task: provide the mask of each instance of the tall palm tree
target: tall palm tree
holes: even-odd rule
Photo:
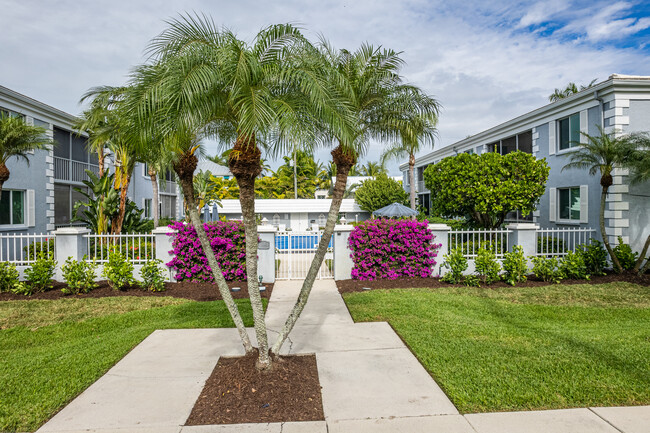
[[[586,138],[586,142],[572,142],[578,149],[568,154],[569,162],[561,169],[588,169],[590,175],[600,174],[601,195],[599,221],[603,242],[609,254],[615,269],[619,274],[623,270],[619,261],[610,245],[608,236],[605,229],[605,219],[604,215],[608,191],[613,182],[612,172],[616,168],[625,167],[629,157],[627,150],[631,147],[632,136],[628,135],[617,136],[614,132],[608,134],[598,125],[600,135],[594,136],[585,133],[581,134]]]
[[[373,139],[384,141],[397,138],[400,131],[407,131],[408,114],[413,112],[414,106],[423,117],[432,120],[437,118],[439,102],[420,91],[417,87],[403,83],[400,73],[403,62],[398,53],[388,49],[376,48],[366,43],[354,52],[334,49],[323,40],[320,47],[321,59],[325,66],[324,70],[330,83],[344,102],[351,115],[349,127],[332,129],[328,124],[322,124],[324,136],[333,138],[337,145],[331,152],[336,169],[336,178],[332,194],[332,199],[325,227],[314,258],[307,273],[297,300],[271,350],[275,354],[279,354],[282,346],[303,310],[318,272],[323,262],[338,216],[340,208],[346,189],[348,175],[358,159],[366,150],[369,140]]]
[[[400,159],[408,156],[410,195],[410,206],[414,211],[416,207],[415,174],[414,176],[415,160],[415,154],[424,148],[422,146],[429,146],[433,147],[435,138],[437,134],[437,116],[439,109],[438,105],[435,108],[435,116],[422,116],[418,111],[417,104],[412,104],[410,108],[414,111],[409,112],[405,109],[407,111],[403,129],[400,132],[400,141],[394,143],[385,150],[381,157],[382,164],[393,158]],[[413,95],[411,101],[417,100],[418,95]],[[404,101],[404,104],[409,104],[409,101]]]
[[[44,128],[26,124],[22,117],[13,117],[0,110],[0,198],[4,183],[10,178],[10,172],[6,165],[7,161],[13,157],[24,160],[29,165],[29,159],[28,154],[35,150],[48,149],[52,142],[47,136]]]
[[[380,174],[387,174],[387,170],[385,166],[385,162],[383,161],[375,162],[369,161],[365,164],[358,168],[363,175],[363,176],[374,177]]]

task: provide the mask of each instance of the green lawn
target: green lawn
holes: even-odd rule
[[[173,298],[117,297],[94,299],[65,299],[53,301],[16,301],[0,302],[0,431],[34,431],[58,410],[96,380],[155,329],[234,327],[223,301],[197,302]],[[248,300],[236,300],[247,326],[252,326],[252,314]]]
[[[462,413],[578,407],[650,404],[650,288],[624,283],[598,285],[559,285],[537,288],[477,289],[470,288],[377,290],[371,292],[346,294],[344,298],[355,321],[388,321],[445,391]]]

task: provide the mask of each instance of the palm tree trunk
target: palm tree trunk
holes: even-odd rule
[[[339,145],[332,153],[333,158],[337,168],[336,179],[333,191],[331,203],[326,224],[319,245],[302,286],[297,300],[274,344],[271,350],[272,354],[277,356],[302,312],[305,306],[317,275],[326,255],[329,243],[333,233],[346,187],[347,179],[349,171],[356,161],[355,156],[346,151]]]
[[[253,312],[254,324],[259,351],[256,365],[259,370],[267,370],[271,368],[272,362],[269,355],[268,338],[264,311],[259,288],[257,262],[258,237],[255,213],[255,179],[261,172],[261,153],[255,142],[255,137],[239,136],[233,149],[229,162],[229,166],[238,183],[239,189],[239,199],[242,211],[242,217],[245,229],[246,249],[246,268],[248,292]]]
[[[196,164],[196,157],[193,155],[188,155],[184,158],[189,160],[194,163],[194,169],[185,171],[176,167],[175,170],[179,176],[180,182],[191,223],[195,229],[202,248],[207,259],[212,274],[222,298],[227,307],[233,321],[237,329],[246,353],[250,353],[254,350],[240,314],[223,275],[223,273],[216,259],[198,212],[194,199],[194,191],[192,177]]]
[[[122,229],[122,225],[125,217],[128,188],[130,184],[131,176],[129,173],[126,177],[126,181],[121,185],[120,194],[120,202],[118,211],[118,215],[116,219],[112,221],[112,232],[115,234],[120,234]]]
[[[154,228],[158,227],[159,221],[159,194],[158,185],[157,174],[155,170],[149,167],[149,173],[152,184],[153,197],[152,198],[152,205]]]
[[[647,260],[644,266],[640,269],[639,274],[642,275],[649,270],[650,270],[650,259],[648,260]]]
[[[641,267],[645,258],[649,248],[650,248],[650,234],[647,238],[643,248],[640,255],[635,264],[634,268],[634,272],[642,273]],[[647,268],[647,264],[646,262],[646,266]],[[650,260],[647,261],[650,262]]]
[[[102,177],[104,173],[104,151],[103,146],[97,149],[98,158],[99,176],[100,177]]]
[[[608,191],[608,187],[602,187],[601,199],[600,208],[600,216],[599,220],[601,233],[605,247],[611,258],[614,268],[617,273],[622,273],[622,268],[618,259],[610,245],[608,237],[606,233],[605,226],[605,220],[604,215],[606,203],[606,199]]]

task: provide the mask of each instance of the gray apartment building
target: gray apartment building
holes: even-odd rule
[[[29,158],[30,164],[13,158],[8,161],[7,165],[11,173],[10,179],[4,184],[0,206],[0,232],[33,233],[45,233],[53,231],[58,227],[70,225],[75,203],[86,198],[74,188],[86,188],[82,182],[87,179],[86,169],[98,174],[98,162],[96,153],[88,151],[86,137],[77,134],[72,127],[76,117],[2,86],[0,86],[0,110],[11,115],[20,116],[29,124],[44,127],[55,143],[52,149],[35,151]],[[150,217],[153,194],[153,187],[144,164],[137,164],[130,185],[128,195],[139,207],[145,209],[145,216]],[[167,173],[159,183],[161,216],[179,218],[183,211],[180,193],[171,173]],[[107,167],[112,167],[113,157],[109,154],[106,161]]]
[[[571,142],[585,139],[581,132],[598,135],[598,125],[607,133],[613,132],[619,134],[650,131],[650,76],[628,76],[614,74],[604,81],[571,96],[549,104],[416,159],[415,178],[419,204],[429,208],[430,193],[424,185],[423,173],[427,166],[437,163],[444,158],[465,152],[470,153],[498,152],[504,154],[517,150],[533,154],[537,159],[545,158],[551,169],[545,192],[536,211],[526,218],[513,214],[511,220],[518,221],[524,220],[533,221],[544,228],[565,227],[590,227],[598,230],[596,234],[600,238],[599,221],[600,191],[599,176],[590,176],[586,170],[562,170],[575,146]],[[627,172],[620,169],[613,173],[614,184],[609,191],[605,216],[606,231],[612,241],[621,235],[624,241],[630,243],[635,251],[639,251],[650,232],[650,183],[629,186],[626,180]],[[404,177],[404,186],[408,190],[408,163],[399,165]]]

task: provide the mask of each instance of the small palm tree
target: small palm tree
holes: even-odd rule
[[[629,157],[629,150],[632,145],[633,136],[628,135],[616,136],[614,132],[608,134],[599,126],[600,135],[594,136],[582,132],[586,139],[586,143],[578,142],[572,142],[578,148],[568,155],[570,162],[564,166],[562,170],[569,169],[588,169],[590,175],[600,174],[601,196],[599,220],[601,232],[604,244],[611,258],[614,267],[617,272],[622,272],[622,268],[610,244],[605,228],[605,219],[604,215],[608,191],[613,182],[612,172],[616,168],[625,167]]]
[[[358,168],[363,174],[365,176],[371,177],[375,177],[381,174],[387,174],[387,170],[384,161],[377,162],[369,161],[364,165]]]
[[[560,89],[556,88],[553,93],[554,94],[549,95],[549,101],[554,102],[568,97],[574,94],[592,87],[598,79],[594,79],[586,86],[582,85],[578,88],[576,84],[572,82],[568,83],[564,89]]]
[[[26,124],[22,117],[13,117],[0,111],[0,198],[4,183],[10,178],[10,172],[6,165],[7,161],[13,157],[24,160],[29,165],[29,159],[28,154],[35,150],[44,149],[48,149],[52,142],[47,136],[44,128]]]

